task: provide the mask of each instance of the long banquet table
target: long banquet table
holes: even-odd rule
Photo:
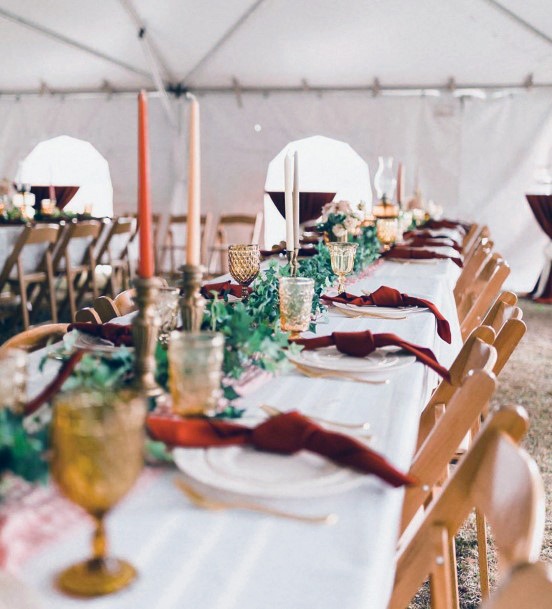
[[[91,609],[168,609],[186,607],[206,609],[336,609],[384,609],[389,599],[394,575],[394,559],[403,493],[368,475],[360,486],[338,495],[317,499],[270,502],[275,505],[297,512],[319,514],[333,511],[340,517],[335,527],[305,524],[239,510],[216,512],[195,508],[174,486],[175,469],[147,476],[108,518],[109,536],[113,553],[132,560],[141,576],[130,588],[112,596],[85,601],[64,597],[53,588],[53,575],[66,565],[89,555],[91,524],[83,521],[31,556],[21,567],[20,578],[39,592],[45,609],[86,608]],[[303,412],[354,423],[369,421],[375,438],[372,445],[397,466],[407,471],[414,451],[420,413],[437,382],[436,375],[417,362],[392,375],[389,385],[370,385],[333,379],[310,379],[292,371],[270,379],[241,400],[248,417],[263,418],[258,406],[265,402],[281,409],[297,409]],[[452,290],[461,269],[449,260],[428,263],[408,263],[384,262],[370,275],[348,286],[349,291],[372,290],[384,284],[432,300],[451,323],[452,342],[449,346],[437,336],[433,314],[419,313],[400,320],[343,317],[331,309],[327,324],[319,325],[318,334],[339,330],[391,331],[410,341],[433,348],[440,362],[449,367],[462,344]],[[56,362],[49,361],[42,377],[36,377],[33,391],[37,391],[55,371]],[[37,365],[38,353],[32,363]]]

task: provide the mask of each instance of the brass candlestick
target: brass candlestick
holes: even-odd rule
[[[135,301],[138,306],[138,312],[133,321],[133,337],[135,349],[135,378],[134,385],[138,392],[149,397],[154,397],[162,394],[163,390],[155,380],[156,363],[155,354],[160,323],[155,304],[161,282],[156,276],[151,278],[137,278],[134,283],[136,292]]]
[[[182,275],[182,296],[180,301],[183,331],[200,332],[205,305],[205,301],[200,292],[204,268],[199,265],[194,265],[186,264],[181,267]]]
[[[287,252],[288,262],[289,262],[291,275],[292,277],[296,277],[297,275],[299,265],[298,262],[298,257],[299,249],[297,248]]]

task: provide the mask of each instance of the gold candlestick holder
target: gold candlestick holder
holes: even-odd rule
[[[287,256],[290,267],[291,276],[296,278],[299,266],[298,257],[299,251],[297,247],[296,249],[287,252]]]
[[[183,331],[200,332],[205,306],[205,300],[201,295],[200,291],[204,270],[203,266],[186,264],[181,267],[182,277],[182,296],[180,301]]]
[[[140,393],[149,397],[154,397],[162,394],[163,390],[155,380],[156,363],[155,354],[160,323],[156,308],[156,301],[161,282],[156,276],[151,278],[137,278],[134,283],[136,292],[135,301],[138,306],[138,312],[133,321],[133,338],[135,349],[135,376],[134,387]]]

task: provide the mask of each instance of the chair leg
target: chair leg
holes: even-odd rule
[[[452,606],[455,609],[459,609],[458,577],[457,567],[456,552],[455,538],[456,537],[452,536],[449,541],[449,554],[450,576],[451,594]]]
[[[74,278],[68,269],[66,274],[67,290],[67,297],[69,304],[70,315],[71,321],[75,321],[75,317],[77,309],[76,304],[75,287],[73,282]]]
[[[57,302],[56,298],[55,285],[51,252],[47,250],[46,255],[46,267],[48,290],[50,303],[51,315],[53,323],[57,323],[58,321]]]
[[[475,513],[478,550],[478,558],[480,577],[480,583],[482,599],[486,599],[489,597],[490,589],[488,562],[488,547],[486,531],[486,519],[484,514],[476,508]]]
[[[445,527],[440,527],[436,526],[433,531],[434,539],[434,548],[435,560],[430,577],[431,605],[432,609],[453,609],[452,585],[450,557],[450,543],[448,539],[448,533]]]
[[[28,305],[27,294],[27,286],[25,282],[20,278],[19,283],[20,299],[21,305],[23,325],[24,330],[28,330],[30,325]]]

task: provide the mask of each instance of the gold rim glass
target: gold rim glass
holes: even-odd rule
[[[383,247],[384,251],[388,251],[397,240],[399,231],[399,222],[397,218],[378,218],[376,225],[376,235]]]
[[[338,277],[338,293],[342,293],[345,289],[345,276],[351,273],[354,267],[355,256],[358,244],[354,243],[336,242],[332,242],[327,244],[330,254],[332,270]]]

